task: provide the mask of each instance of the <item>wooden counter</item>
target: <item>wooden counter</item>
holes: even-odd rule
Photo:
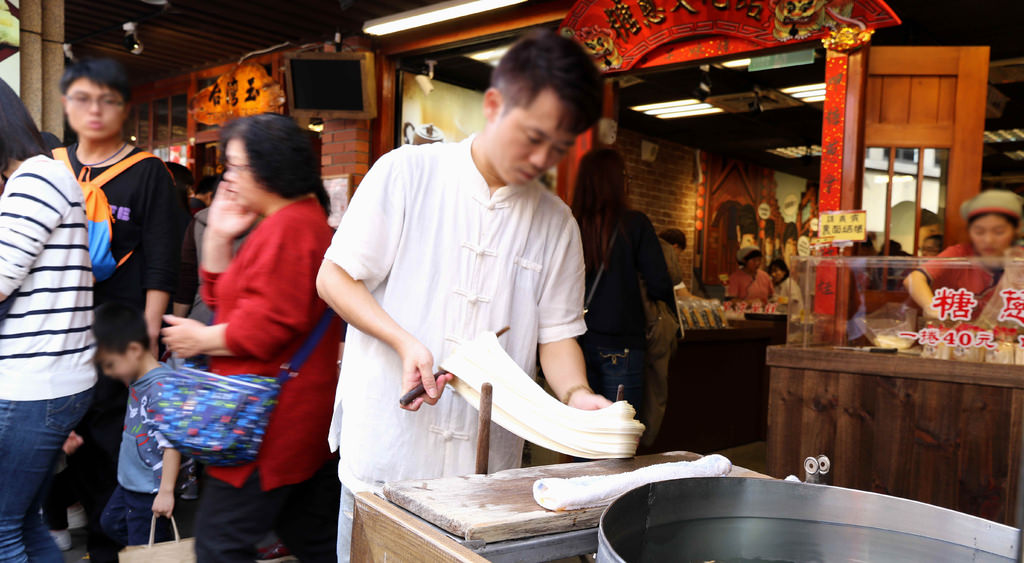
[[[732,328],[717,330],[687,330],[669,366],[669,400],[662,426],[653,446],[640,448],[641,453],[647,453],[682,450],[711,452],[766,439],[767,426],[768,374],[764,355],[769,345],[785,343],[786,322],[760,321],[729,321]]]
[[[771,346],[766,358],[771,371],[768,432],[768,473],[779,478],[792,473],[802,477],[802,459],[823,453],[831,458],[833,485],[883,493],[925,502],[1013,525],[1024,408],[1024,366],[970,363],[817,348],[806,349]]]
[[[628,472],[653,464],[700,459],[700,455],[688,452],[670,452],[663,454],[505,470],[492,474],[394,482],[384,485],[384,499],[368,493],[356,494],[352,543],[352,561],[407,561],[480,562],[485,560],[467,546],[485,553],[488,547],[526,540],[540,536],[553,538],[556,543],[572,543],[560,557],[596,552],[596,528],[605,506],[557,512],[543,509],[533,500],[532,485],[539,478],[569,478],[584,475],[604,475]],[[498,558],[503,561],[547,561],[509,546],[504,557]],[[729,477],[769,477],[734,465]]]

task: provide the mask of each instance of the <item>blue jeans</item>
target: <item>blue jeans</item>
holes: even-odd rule
[[[610,400],[615,402],[618,385],[624,385],[624,400],[630,403],[639,414],[644,396],[644,349],[594,346],[584,341],[582,347],[586,364],[588,382],[592,389]]]
[[[15,563],[32,562],[63,563],[63,557],[50,535],[40,511],[52,478],[56,461],[66,438],[88,409],[92,395],[92,388],[76,394],[55,399],[32,401],[16,401],[0,400],[0,479],[4,480],[0,488],[0,561]]]
[[[118,485],[111,496],[102,514],[100,521],[103,530],[111,539],[125,546],[148,545],[153,515],[152,506],[157,494],[133,492]],[[173,539],[170,529],[170,520],[165,517],[159,517],[156,522],[155,542],[169,541]]]

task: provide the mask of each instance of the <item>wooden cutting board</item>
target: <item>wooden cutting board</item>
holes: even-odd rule
[[[628,472],[653,464],[700,459],[700,455],[688,452],[670,452],[625,459],[604,460],[581,463],[572,463],[508,470],[487,475],[473,475],[425,480],[410,480],[387,483],[383,490],[385,498],[444,530],[468,540],[501,541],[596,527],[606,506],[559,512],[546,510],[534,501],[531,491],[535,480],[549,477],[568,478],[586,475],[604,475]],[[734,465],[731,477],[770,477]]]

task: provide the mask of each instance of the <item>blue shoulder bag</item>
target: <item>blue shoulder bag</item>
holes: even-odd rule
[[[272,412],[277,403],[281,387],[287,380],[296,375],[322,338],[334,317],[333,311],[328,308],[310,335],[288,363],[284,364],[276,377],[247,374],[226,376],[189,368],[175,368],[174,374],[161,378],[161,389],[155,402],[150,408],[156,429],[181,453],[209,466],[230,466],[248,463],[256,459]]]

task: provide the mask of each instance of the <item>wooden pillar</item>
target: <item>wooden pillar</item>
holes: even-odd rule
[[[826,65],[826,94],[822,135],[821,176],[819,191],[819,211],[855,210],[860,203],[860,195],[863,176],[864,136],[863,117],[867,69],[867,48],[865,47],[851,53],[845,53],[828,50]]]
[[[828,50],[826,65],[826,98],[824,106],[819,204],[819,214],[828,211],[859,209],[863,180],[864,134],[863,116],[867,73],[867,48],[865,46],[850,53]],[[845,345],[851,279],[847,269],[824,263],[817,273],[815,312],[834,315],[832,342]],[[844,253],[851,254],[848,247]]]

